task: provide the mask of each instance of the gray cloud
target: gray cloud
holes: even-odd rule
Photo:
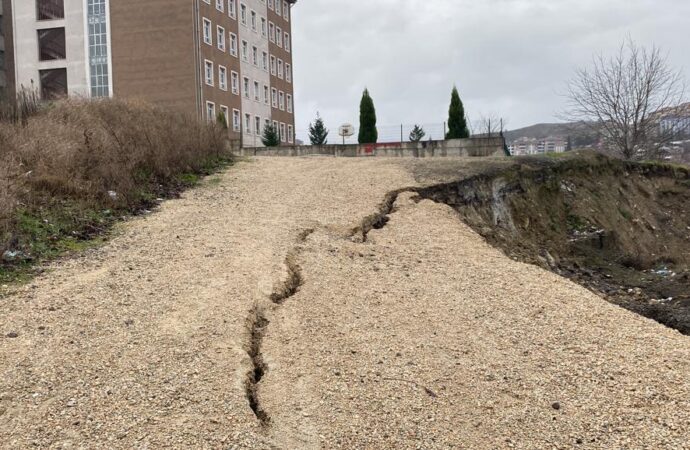
[[[690,55],[687,50],[690,34],[687,20],[690,15],[690,0],[358,0],[347,2],[328,0],[300,0],[293,9],[293,26],[297,129],[304,131],[318,109],[332,130],[344,122],[357,123],[360,94],[367,85],[375,101],[380,124],[439,123],[445,121],[452,84],[457,84],[470,117],[493,113],[507,117],[511,128],[556,120],[554,115],[562,109],[563,100],[558,94],[576,67],[587,65],[595,52],[612,52],[628,34],[642,44],[656,44],[668,51],[671,64],[690,74]]]

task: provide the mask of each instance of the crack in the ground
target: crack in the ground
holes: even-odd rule
[[[265,307],[258,304],[252,309],[248,318],[248,322],[250,333],[250,341],[247,353],[252,363],[252,369],[247,373],[246,388],[246,396],[250,407],[263,427],[270,426],[270,417],[261,404],[258,393],[258,385],[268,371],[268,367],[264,360],[262,350],[263,339],[267,328],[270,323],[266,316]],[[303,244],[315,229],[305,229],[298,235],[297,246],[289,252],[285,260],[288,275],[280,287],[268,297],[274,305],[282,305],[291,297],[295,295],[304,282],[297,260],[300,250],[299,245]]]
[[[285,281],[280,288],[270,295],[270,300],[277,305],[282,305],[291,297],[295,295],[304,282],[300,268],[296,261],[296,256],[294,253],[290,253],[286,258],[285,265],[287,269],[288,275]]]
[[[393,213],[396,201],[401,194],[407,192],[417,192],[417,188],[409,187],[388,192],[385,196],[383,201],[379,206],[377,212],[366,217],[362,220],[361,224],[354,229],[351,234],[351,237],[358,238],[363,242],[367,242],[369,232],[374,229],[382,229],[388,222],[390,220],[389,215]]]
[[[248,319],[251,332],[249,348],[247,352],[252,361],[252,369],[247,373],[246,388],[246,394],[249,405],[257,418],[263,426],[267,426],[270,422],[270,418],[266,412],[262,409],[258,396],[258,385],[267,371],[261,350],[264,335],[269,322],[265,315],[264,309],[258,305],[251,311]]]

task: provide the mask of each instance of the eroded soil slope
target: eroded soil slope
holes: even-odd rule
[[[498,168],[458,182],[437,185],[421,190],[420,196],[453,206],[472,228],[513,257],[548,268],[577,280],[601,293],[612,301],[634,311],[659,321],[686,334],[690,333],[690,176],[687,169],[662,165],[624,163],[593,154],[560,159],[523,159],[509,168]]]
[[[416,160],[309,158],[261,158],[240,164],[178,200],[166,202],[152,215],[127,222],[106,246],[53,265],[34,282],[0,297],[0,448],[46,448],[371,449],[524,448],[687,448],[690,441],[690,347],[686,336],[605,301],[577,284],[539,267],[511,260],[463,223],[449,206],[418,198],[415,174],[423,171],[428,182],[448,177],[432,173],[439,163]],[[446,160],[467,175],[482,161]]]

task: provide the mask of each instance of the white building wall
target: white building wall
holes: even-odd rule
[[[242,87],[241,93],[242,99],[243,143],[245,147],[262,147],[261,136],[265,120],[271,118],[270,94],[270,64],[268,70],[262,70],[262,52],[269,53],[268,37],[262,35],[261,18],[267,19],[267,6],[265,0],[238,0],[239,39],[241,68],[240,82]],[[243,83],[243,77],[249,78],[251,91],[250,98],[245,98]],[[248,56],[247,61],[242,60],[241,49],[243,39],[248,42]],[[247,8],[247,26],[243,24],[240,18],[241,4],[245,4]],[[252,49],[255,45],[258,50],[258,66],[254,65],[252,61]],[[255,11],[257,15],[257,21],[256,32],[251,27],[251,11]],[[251,128],[248,133],[244,125],[245,114],[251,114]],[[254,81],[259,82],[259,102],[254,99]],[[269,104],[264,103],[263,92],[264,86],[269,87]],[[255,127],[255,119],[258,115],[261,119],[261,129],[257,135]]]
[[[85,16],[85,0],[65,0],[65,18],[61,20],[38,21],[35,0],[12,0],[15,56],[15,73],[17,87],[33,87],[40,89],[39,70],[58,68],[67,68],[68,93],[72,96],[89,96],[88,67]],[[41,29],[55,28],[66,27],[66,60],[39,61],[37,31]]]

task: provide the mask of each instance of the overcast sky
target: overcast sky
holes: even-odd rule
[[[672,64],[690,77],[690,0],[299,0],[293,9],[294,63],[297,131],[303,131],[319,110],[334,135],[338,126],[347,121],[357,125],[359,100],[365,85],[369,88],[377,109],[379,124],[441,123],[446,120],[451,88],[456,83],[471,119],[485,113],[507,117],[511,129],[542,122],[555,122],[564,102],[559,93],[575,68],[590,63],[593,52],[612,52],[629,33],[639,43],[656,44],[668,52]]]

